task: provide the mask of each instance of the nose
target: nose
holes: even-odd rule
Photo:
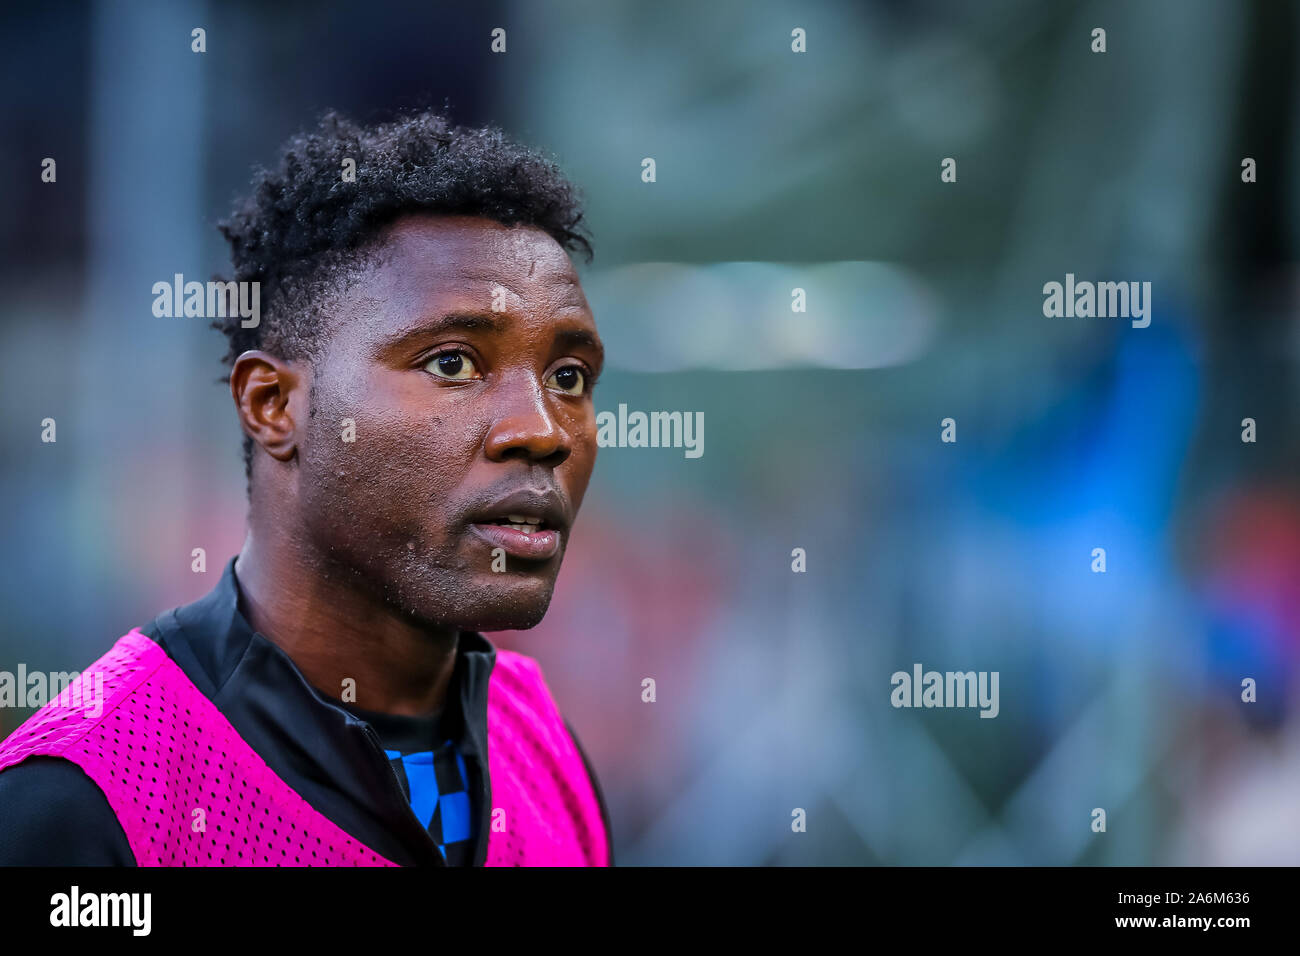
[[[560,425],[551,409],[542,383],[532,374],[524,374],[499,382],[492,396],[495,414],[485,440],[485,453],[491,461],[501,462],[514,458],[555,468],[568,458],[572,450],[570,437]]]

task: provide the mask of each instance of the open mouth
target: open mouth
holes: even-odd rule
[[[499,548],[511,557],[532,561],[548,560],[559,554],[562,538],[561,531],[550,526],[544,518],[533,515],[511,513],[495,518],[484,518],[471,524],[472,529],[495,548]]]
[[[499,549],[509,556],[530,561],[544,561],[555,557],[560,553],[570,517],[562,495],[557,490],[525,488],[484,503],[470,517],[469,526],[477,536],[490,544],[495,559]]]
[[[544,518],[529,515],[517,514],[511,514],[485,523],[509,528],[526,533],[531,533],[546,530],[550,530]]]

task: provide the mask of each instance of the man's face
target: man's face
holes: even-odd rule
[[[309,418],[299,448],[298,490],[304,529],[314,550],[328,557],[327,571],[354,575],[353,582],[422,622],[477,631],[532,627],[544,616],[598,449],[591,386],[604,356],[589,306],[567,254],[545,231],[473,217],[419,215],[402,218],[387,231],[381,263],[348,289],[332,319],[330,339],[312,370]],[[355,440],[348,442],[347,418],[354,422]]]

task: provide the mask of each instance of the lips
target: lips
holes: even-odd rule
[[[475,510],[468,522],[470,529],[494,547],[498,547],[512,557],[527,560],[548,560],[559,552],[563,534],[569,528],[570,520],[567,507],[557,491],[525,489],[495,499]]]

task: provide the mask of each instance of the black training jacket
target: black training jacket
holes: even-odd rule
[[[373,851],[400,865],[446,866],[431,836],[410,808],[371,726],[310,685],[287,655],[270,640],[253,630],[240,609],[241,599],[232,558],[216,587],[199,601],[164,613],[141,630],[162,648],[275,773],[314,808]],[[73,763],[57,758],[33,757],[0,773],[0,865],[136,865],[128,841],[102,790]],[[484,865],[493,806],[488,768],[487,694],[497,650],[481,633],[461,632],[446,708],[460,707],[458,747],[463,755],[476,814],[474,865]],[[584,762],[598,800],[607,835],[611,834],[607,805],[590,762],[566,720]]]

